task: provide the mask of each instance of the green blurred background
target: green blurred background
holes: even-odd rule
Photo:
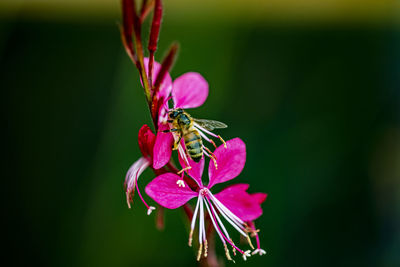
[[[201,72],[210,84],[210,95],[205,105],[190,112],[196,117],[215,119],[228,123],[229,128],[220,133],[227,139],[239,136],[246,142],[248,155],[245,169],[235,182],[251,183],[250,192],[266,192],[270,195],[263,205],[264,215],[256,222],[261,231],[261,242],[268,255],[251,257],[247,263],[237,258],[237,266],[400,266],[400,46],[399,1],[326,1],[304,0],[197,1],[165,0],[165,14],[160,38],[159,61],[172,40],[178,40],[181,46],[179,57],[171,74],[174,78],[187,71]],[[117,23],[120,19],[118,0],[93,1],[5,0],[0,3],[0,76],[4,117],[3,130],[6,159],[3,163],[3,218],[6,223],[3,244],[11,266],[196,266],[195,254],[187,245],[187,230],[181,210],[166,211],[165,231],[157,231],[154,226],[154,216],[148,216],[136,195],[134,209],[127,209],[123,187],[124,176],[131,163],[138,159],[137,131],[145,123],[150,123],[138,75],[122,48]],[[141,188],[154,176],[148,170],[139,181]],[[217,240],[219,256],[224,255]]]

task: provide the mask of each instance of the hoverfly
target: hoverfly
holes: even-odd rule
[[[218,138],[223,142],[226,148],[226,142],[218,135],[213,134],[211,131],[215,129],[223,128],[227,128],[227,125],[221,122],[212,120],[196,119],[191,117],[187,112],[180,108],[169,111],[168,116],[168,122],[172,124],[172,128],[164,132],[174,132],[178,133],[179,138],[175,142],[174,147],[175,151],[183,138],[185,144],[186,150],[191,159],[196,162],[199,162],[203,156],[205,154],[214,160],[215,165],[216,163],[216,159],[212,152],[205,146],[203,144],[202,138],[211,143],[216,147],[215,143],[205,135],[205,133]]]

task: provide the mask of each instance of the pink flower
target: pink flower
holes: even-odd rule
[[[173,144],[176,137],[171,133],[162,132],[170,129],[169,123],[167,122],[169,109],[168,104],[168,100],[172,97],[174,104],[174,109],[179,108],[186,109],[199,107],[204,103],[208,95],[209,88],[206,80],[199,73],[193,72],[188,72],[178,77],[171,85],[171,97],[166,97],[164,92],[165,102],[159,110],[158,127],[159,132],[157,134],[154,150],[153,168],[158,169],[163,167],[171,158]],[[162,85],[163,88],[169,88],[169,80],[167,77]],[[159,63],[155,63],[154,73],[157,73],[161,67]],[[181,146],[179,149],[179,153],[184,157],[185,153],[182,152],[184,151]],[[163,90],[167,93],[168,89]]]
[[[133,198],[135,189],[136,189],[140,198],[144,204],[147,208],[147,214],[150,215],[152,211],[156,208],[148,205],[143,198],[140,192],[139,188],[137,184],[139,177],[147,167],[151,166],[153,155],[153,149],[155,141],[155,136],[147,125],[143,125],[139,131],[138,138],[139,146],[143,156],[133,163],[127,172],[125,180],[126,196],[127,203],[129,208],[131,208],[131,203],[133,202]]]
[[[204,245],[204,256],[207,257],[207,242],[205,228],[205,221],[206,209],[211,221],[225,248],[226,255],[229,260],[231,259],[227,245],[232,246],[233,252],[237,251],[241,253],[244,259],[250,256],[250,250],[246,251],[242,250],[235,245],[222,222],[221,216],[226,221],[242,235],[247,238],[251,247],[252,247],[249,235],[258,236],[255,229],[251,228],[247,222],[251,222],[257,218],[263,213],[260,204],[266,199],[266,194],[260,193],[250,194],[245,191],[250,187],[246,184],[239,184],[230,186],[226,188],[219,193],[215,194],[211,192],[212,187],[216,184],[225,182],[233,179],[239,175],[245,165],[246,157],[246,150],[245,145],[241,139],[236,138],[226,142],[226,148],[221,145],[215,150],[215,154],[218,164],[218,168],[213,164],[209,164],[208,172],[209,176],[209,181],[207,186],[203,185],[202,176],[204,165],[204,159],[198,163],[191,162],[192,168],[186,171],[194,179],[199,186],[199,190],[195,192],[188,186],[178,186],[179,176],[173,173],[167,173],[157,176],[153,181],[149,183],[145,189],[146,193],[160,205],[170,209],[174,209],[183,205],[193,198],[197,197],[197,203],[193,215],[191,223],[191,230],[189,238],[189,246],[192,242],[192,237],[196,222],[197,217],[199,217],[199,244],[198,261],[202,255],[202,249]]]
[[[158,169],[164,166],[171,158],[173,144],[178,141],[179,137],[175,134],[168,132],[163,132],[170,130],[171,126],[168,122],[168,115],[171,110],[195,108],[201,106],[207,98],[209,90],[208,84],[201,74],[194,72],[188,72],[176,78],[173,82],[169,74],[168,73],[161,84],[161,85],[158,97],[158,101],[162,101],[164,104],[160,106],[158,120],[158,131],[154,148],[154,152],[153,165],[154,169]],[[215,146],[215,143],[207,137],[207,134],[220,139],[224,142],[220,136],[213,133],[195,121],[194,126],[203,139],[211,143]],[[184,145],[178,144],[177,148],[180,156],[186,161],[185,168],[191,166],[186,156]],[[154,61],[153,81],[154,81],[161,68],[160,64]],[[214,155],[206,148],[203,150],[204,154],[215,160]],[[174,104],[173,109],[169,109],[168,101],[172,98]],[[148,60],[146,57],[144,62],[146,70],[148,66]]]

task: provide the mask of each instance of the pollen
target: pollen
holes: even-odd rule
[[[202,252],[202,243],[200,243],[200,244],[197,257],[197,261],[200,261]]]
[[[193,229],[191,229],[189,236],[188,246],[189,244],[190,248],[192,246],[193,234]]]
[[[207,257],[208,255],[208,244],[207,240],[204,240],[204,257]]]
[[[232,246],[232,251],[234,255],[235,257],[236,255],[236,251],[235,247]],[[232,239],[231,238],[230,240],[232,243],[233,245],[234,243]]]
[[[229,250],[225,242],[224,244],[225,253],[227,258],[227,259],[232,261],[232,258],[231,258]]]

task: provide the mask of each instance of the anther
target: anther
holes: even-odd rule
[[[257,235],[260,231],[260,229],[255,229],[257,230],[252,229],[250,236],[254,238],[254,237],[258,236]]]
[[[126,197],[127,203],[129,210],[131,207],[131,203],[133,203],[133,200],[131,192],[126,192]]]
[[[201,256],[202,252],[202,242],[199,247],[197,258],[197,261],[200,261]]]
[[[231,258],[229,250],[226,244],[227,243],[224,243],[224,247],[226,256],[228,260],[232,260],[232,258]]]
[[[234,255],[235,257],[236,255],[236,251],[235,247],[232,246],[232,251]],[[230,239],[231,243],[234,244],[232,239]]]
[[[218,137],[224,145],[224,148],[227,148],[226,142],[224,140],[219,134]]]
[[[189,239],[188,244],[191,248],[192,244],[192,240],[194,240],[192,238],[193,234],[193,230],[192,228],[189,235]]]
[[[246,235],[247,240],[251,248],[254,250],[254,247],[249,236],[250,235]]]
[[[204,242],[204,257],[206,258],[208,255],[208,244],[206,239]]]

